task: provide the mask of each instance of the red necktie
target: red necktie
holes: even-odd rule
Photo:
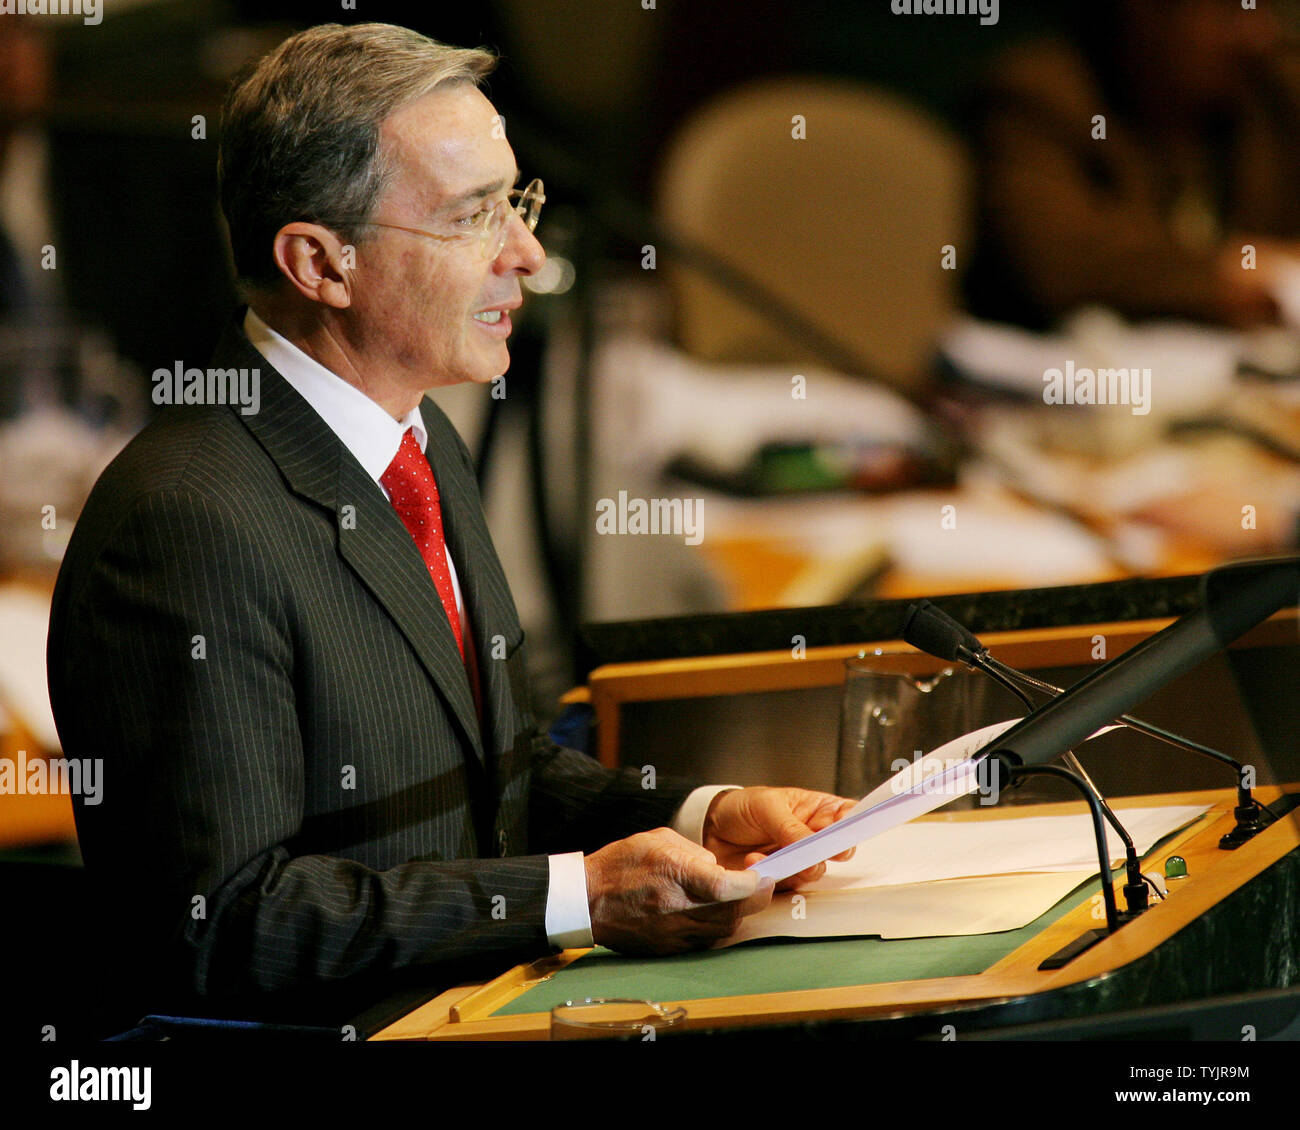
[[[463,659],[465,655],[461,624],[446,556],[439,497],[429,462],[416,441],[413,429],[408,429],[404,435],[397,454],[379,481],[389,493],[392,504],[416,543],[442,601]]]

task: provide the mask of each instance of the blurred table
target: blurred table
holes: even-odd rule
[[[0,710],[3,714],[3,725],[0,729],[0,757],[16,763],[21,752],[30,760],[38,757],[53,758],[61,756],[45,687],[45,639],[54,578],[47,573],[9,573],[0,584],[0,636],[6,645],[0,660]],[[71,798],[68,794],[33,794],[0,792],[0,851],[77,842]]]

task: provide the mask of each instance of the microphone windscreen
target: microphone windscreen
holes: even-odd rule
[[[903,623],[902,638],[911,645],[927,653],[949,661],[960,661],[957,648],[964,647],[975,654],[985,650],[978,638],[951,617],[928,601],[922,601],[909,606]]]

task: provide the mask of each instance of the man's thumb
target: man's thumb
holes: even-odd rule
[[[760,877],[757,872],[750,870],[732,870],[719,868],[719,873],[714,876],[711,895],[715,901],[722,902],[738,901],[749,898],[755,893],[760,883]]]

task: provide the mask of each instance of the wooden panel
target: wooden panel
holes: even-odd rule
[[[593,670],[589,677],[590,698],[597,720],[597,753],[602,765],[618,766],[619,716],[622,703],[803,689],[836,685],[844,682],[844,662],[867,650],[882,669],[921,675],[935,673],[947,664],[898,640],[807,649],[801,658],[786,650],[607,665]],[[1019,669],[1097,665],[1092,653],[1094,636],[1105,636],[1107,659],[1112,659],[1173,622],[1169,618],[983,634],[980,639],[1004,662]],[[1242,638],[1237,647],[1277,646],[1297,643],[1298,610],[1286,609]]]

